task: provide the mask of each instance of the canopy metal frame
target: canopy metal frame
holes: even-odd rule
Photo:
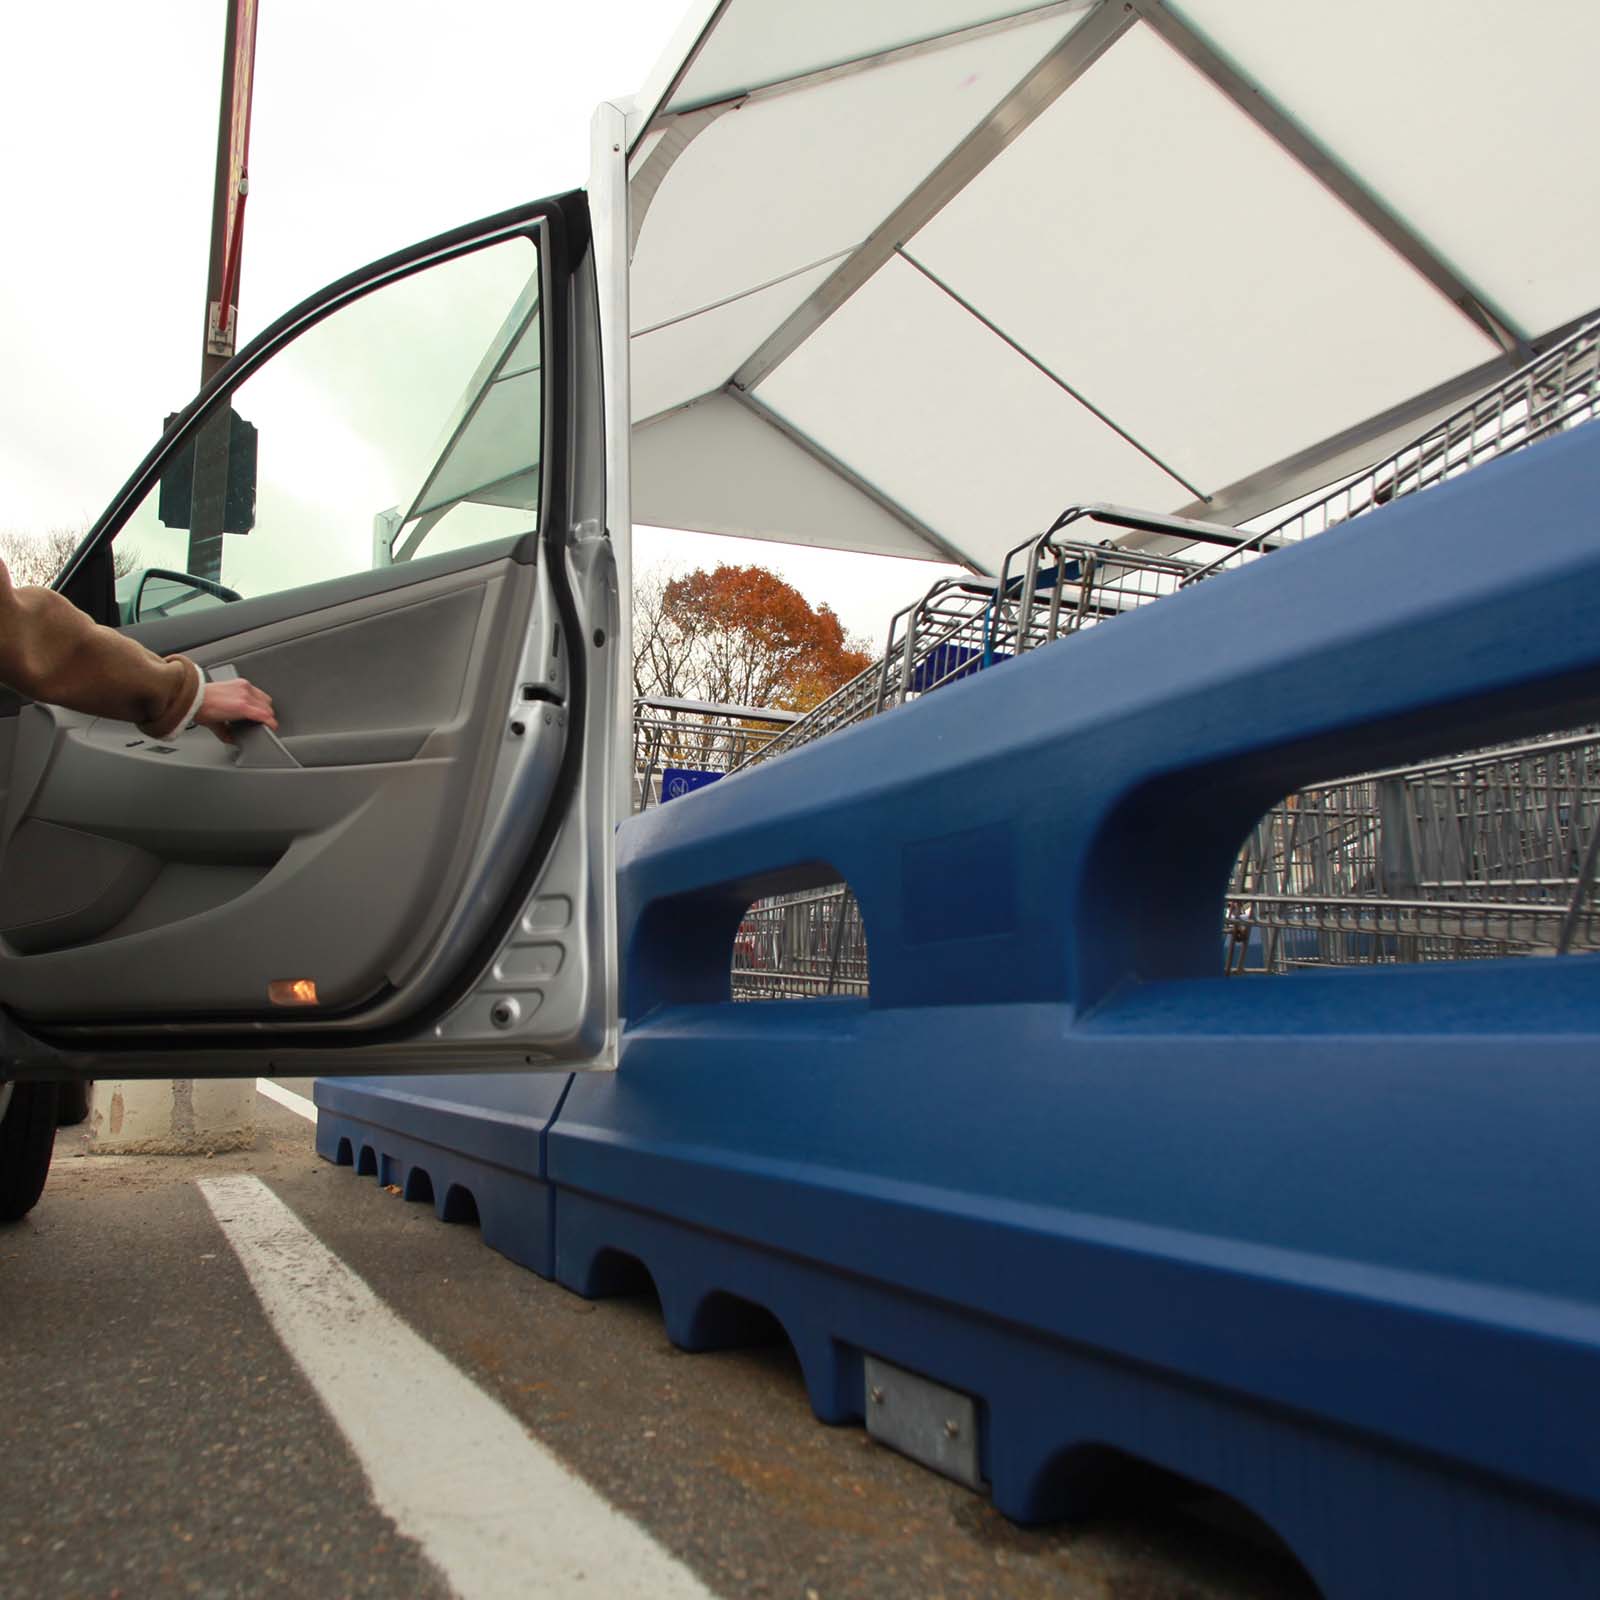
[[[982,572],[986,570],[971,553],[962,550],[787,419],[765,405],[754,394],[730,387],[726,392],[746,409],[900,522],[926,543],[939,558]]]
[[[753,390],[894,256],[895,252],[955,198],[1061,96],[1138,20],[1119,0],[1101,0],[1094,10],[1033,68],[833,272],[734,372],[731,388]]]
[[[751,82],[712,101],[674,103],[733,0],[702,5],[686,24],[675,61],[657,72],[630,122],[637,159],[630,184],[635,242],[666,176],[704,131],[730,110],[992,35],[1055,15],[1080,19],[858,243],[703,308],[707,312],[833,262],[832,270],[737,366],[726,383],[682,404],[722,392],[731,396],[916,534],[929,554],[983,572],[991,569],[947,531],[939,532],[760,398],[761,385],[884,267],[898,257],[1172,481],[1189,499],[1171,509],[1178,515],[1242,523],[1363,466],[1398,438],[1434,420],[1567,337],[1582,319],[1540,332],[1525,328],[1259,84],[1243,72],[1169,0],[1057,0],[770,81]],[[1127,34],[1142,24],[1163,41],[1498,352],[1491,358],[1229,483],[1206,485],[1179,470],[1110,408],[944,279],[911,246],[912,240]],[[637,336],[700,314],[692,311],[637,332]],[[635,422],[639,428],[683,408],[677,405]]]

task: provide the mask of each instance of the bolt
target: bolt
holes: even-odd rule
[[[504,1000],[494,1003],[490,1015],[492,1023],[497,1027],[502,1029],[510,1027],[516,1020],[518,1009],[514,1002]]]
[[[510,731],[513,736],[518,737],[522,737],[526,732],[526,724],[521,720],[514,720],[510,725]]]
[[[880,1386],[874,1385],[870,1387],[868,1392],[871,1403],[875,1405],[880,1405],[884,1403],[884,1391]]]
[[[953,1419],[948,1419],[945,1424],[945,1432],[949,1438],[954,1439],[958,1437],[960,1433],[960,1427],[958,1422]]]

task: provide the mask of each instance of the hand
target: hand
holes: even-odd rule
[[[271,697],[245,679],[235,678],[219,682],[208,682],[195,720],[197,724],[208,728],[225,743],[232,744],[236,742],[230,725],[241,722],[260,723],[275,731],[278,726]]]

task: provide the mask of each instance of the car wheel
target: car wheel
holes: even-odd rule
[[[17,1083],[0,1085],[0,1101],[4,1102],[0,1118],[0,1223],[18,1220],[33,1208],[43,1189],[50,1162],[57,1123],[57,1086],[53,1083]]]
[[[86,1121],[89,1116],[92,1082],[79,1079],[58,1084],[58,1100],[57,1123],[60,1127],[77,1126]]]

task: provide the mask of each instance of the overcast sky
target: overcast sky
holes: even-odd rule
[[[0,368],[0,527],[31,531],[90,522],[156,437],[162,419],[198,387],[225,0],[82,0],[75,5],[7,7],[0,30]],[[680,0],[455,0],[448,5],[407,0],[261,0],[240,317],[246,339],[297,299],[363,262],[469,219],[586,182],[589,117],[598,100],[636,91],[680,20]],[[780,570],[813,600],[833,603],[850,630],[879,640],[889,613],[925,590],[941,567],[639,529],[635,559],[641,569],[757,559]]]

